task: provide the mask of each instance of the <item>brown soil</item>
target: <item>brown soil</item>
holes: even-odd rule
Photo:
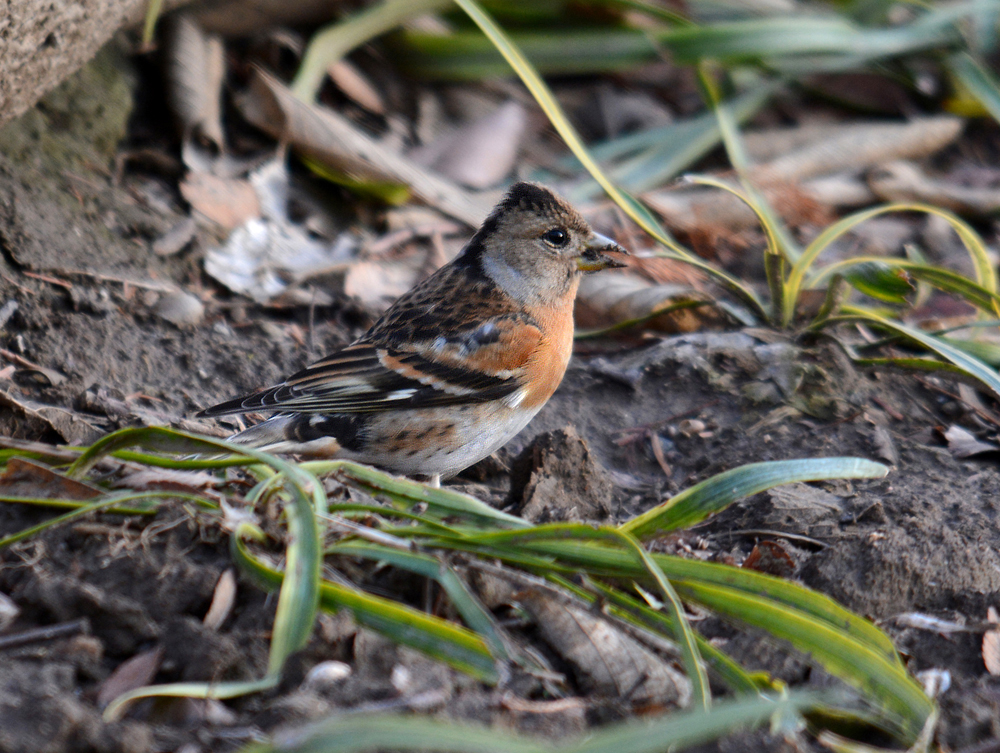
[[[952,685],[941,696],[940,744],[954,749],[1000,735],[1000,680],[986,672],[980,652],[981,631],[945,635],[898,625],[894,617],[912,611],[979,624],[1000,590],[999,474],[994,459],[955,460],[933,429],[953,423],[979,426],[948,381],[858,371],[828,342],[794,342],[769,330],[685,335],[622,351],[576,356],[559,391],[533,423],[504,450],[453,482],[540,520],[621,520],[717,472],[745,463],[792,458],[851,455],[891,462],[896,467],[884,481],[797,486],[746,499],[697,529],[690,539],[719,559],[741,563],[762,539],[779,542],[776,566],[884,626],[916,672],[933,668],[949,671]],[[423,697],[432,713],[562,738],[625,715],[620,703],[594,698],[558,713],[539,715],[501,702],[506,691],[524,699],[540,689],[539,680],[517,675],[505,689],[488,688],[335,617],[323,616],[308,648],[293,660],[279,689],[222,705],[181,702],[140,705],[126,721],[104,725],[96,699],[101,683],[124,661],[158,644],[165,652],[156,682],[253,678],[264,671],[274,599],[241,581],[235,611],[219,632],[201,626],[218,576],[231,565],[226,536],[178,504],[149,520],[106,515],[56,529],[0,552],[0,587],[22,610],[11,632],[85,618],[86,626],[78,635],[0,650],[0,751],[105,751],[230,750],[281,725],[338,710],[403,706],[397,667],[409,670],[406,698]],[[158,423],[183,425],[198,408],[271,382],[308,362],[310,336],[321,351],[347,342],[365,327],[365,318],[348,301],[317,309],[311,334],[308,310],[276,311],[212,297],[201,324],[181,330],[151,312],[159,292],[120,281],[171,283],[197,293],[209,285],[194,253],[160,260],[147,245],[178,218],[150,208],[102,175],[82,169],[56,174],[3,160],[0,166],[0,307],[13,300],[18,308],[3,326],[0,346],[65,378],[21,368],[2,388],[17,402],[0,407],[0,429],[4,435],[64,443],[88,441],[117,426]],[[762,639],[711,619],[700,625],[740,661],[796,685],[823,681],[806,660]],[[355,671],[345,682],[316,690],[300,682],[316,661],[347,661]],[[23,529],[51,513],[0,504],[0,536]],[[669,477],[652,452],[652,438],[659,442]],[[38,406],[55,406],[75,413],[43,411]]]

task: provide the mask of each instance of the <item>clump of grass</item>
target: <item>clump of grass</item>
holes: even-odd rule
[[[448,562],[457,552],[470,561],[500,562],[543,579],[583,605],[603,602],[616,618],[677,646],[702,714],[716,713],[708,679],[711,673],[745,705],[719,706],[720,719],[765,719],[778,708],[823,710],[862,717],[910,743],[919,735],[935,707],[909,675],[888,638],[876,626],[805,587],[750,570],[649,552],[645,542],[702,520],[744,497],[783,483],[838,478],[873,478],[885,475],[886,467],[858,458],[832,458],[752,464],[712,477],[620,526],[595,528],[576,524],[532,525],[455,491],[433,488],[346,461],[291,463],[260,452],[160,427],[117,431],[82,452],[68,465],[61,459],[51,470],[72,479],[88,479],[102,457],[178,469],[215,469],[230,504],[251,508],[272,497],[280,500],[285,508],[284,569],[269,565],[258,547],[272,543],[250,522],[242,521],[231,535],[232,557],[246,575],[279,595],[267,674],[251,682],[182,683],[141,688],[114,700],[105,713],[115,719],[132,700],[154,696],[233,697],[275,686],[285,659],[309,640],[317,611],[350,611],[358,623],[488,683],[497,683],[505,664],[526,660],[510,650],[502,629]],[[840,699],[812,698],[779,706],[754,704],[751,699],[781,696],[781,685],[744,669],[698,634],[687,621],[681,599],[786,641],[853,688],[852,711]],[[385,563],[437,582],[462,620],[460,625],[403,603],[320,578],[322,561],[335,565],[339,556]],[[4,498],[0,501],[75,508],[47,523],[55,526],[70,517],[136,502],[136,495],[110,492],[88,501]],[[330,503],[320,479],[331,476],[376,498],[372,504]],[[236,465],[257,482],[248,493],[224,471]],[[157,504],[152,497],[194,499],[199,495],[158,492],[144,503]],[[200,502],[207,515],[223,515],[207,496]],[[378,520],[376,529],[353,522]],[[7,449],[4,460],[17,454]]]

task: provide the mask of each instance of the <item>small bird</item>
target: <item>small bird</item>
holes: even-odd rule
[[[542,185],[521,182],[514,184],[457,257],[400,297],[364,335],[348,346],[295,373],[279,385],[208,408],[198,416],[216,416],[262,410],[281,412],[231,437],[231,441],[271,451],[355,460],[407,475],[428,476],[437,483],[496,451],[528,424],[555,391],[563,377],[572,351],[574,301],[582,274],[625,265],[609,254],[628,254],[615,242],[594,232],[577,211]]]

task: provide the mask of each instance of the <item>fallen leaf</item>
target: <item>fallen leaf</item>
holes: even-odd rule
[[[635,703],[648,701],[685,707],[691,702],[690,682],[661,658],[613,625],[585,609],[559,602],[549,595],[536,590],[520,593],[517,598],[531,614],[543,638],[573,669],[578,681],[589,693],[623,699]]]
[[[104,708],[116,698],[122,694],[149,684],[159,670],[163,658],[164,650],[162,646],[157,647],[137,654],[121,664],[107,677],[98,690],[97,701],[98,707]]]
[[[193,218],[185,217],[178,222],[168,231],[152,243],[152,250],[155,255],[164,257],[174,255],[180,252],[193,240],[196,230],[196,224]]]
[[[244,179],[223,178],[201,172],[191,172],[180,184],[179,188],[184,199],[198,212],[225,229],[232,230],[261,215],[260,203],[252,185]]]
[[[250,122],[276,138],[293,146],[302,154],[359,182],[394,183],[409,186],[415,195],[426,203],[474,227],[478,226],[487,215],[494,202],[494,196],[479,196],[439,176],[429,172],[406,157],[386,147],[360,131],[344,118],[330,109],[303,102],[278,80],[256,67],[249,87],[239,102],[243,114]]]
[[[327,74],[336,87],[344,94],[364,109],[377,115],[385,115],[386,109],[381,94],[361,71],[349,61],[345,59],[340,59],[327,68]]]
[[[86,483],[66,477],[40,464],[21,458],[12,458],[7,461],[6,467],[0,478],[0,493],[4,496],[55,499],[86,500],[101,496],[104,492],[99,488]]]
[[[410,153],[410,157],[447,177],[471,188],[482,189],[495,185],[511,173],[527,126],[527,111],[517,100],[510,100],[488,114],[444,135],[432,143]]]
[[[744,569],[749,569],[783,578],[788,578],[792,576],[795,570],[795,561],[778,542],[767,540],[757,543],[742,565]]]
[[[211,604],[203,619],[203,624],[211,629],[218,630],[229,616],[235,603],[237,587],[235,573],[232,568],[228,568],[220,576],[215,587]]]
[[[1000,449],[997,445],[980,441],[971,432],[957,425],[951,425],[944,434],[949,449],[954,456],[960,458],[965,458],[985,453],[996,452]]]
[[[982,644],[982,654],[985,666],[991,675],[1000,675],[1000,618],[997,611],[994,607],[990,606],[987,613],[987,621],[997,627],[984,633]]]
[[[168,93],[173,110],[184,130],[184,138],[210,142],[217,152],[225,151],[221,109],[221,94],[225,71],[224,49],[222,41],[219,37],[205,33],[196,21],[186,14],[178,14],[171,19],[166,37],[166,74]]]

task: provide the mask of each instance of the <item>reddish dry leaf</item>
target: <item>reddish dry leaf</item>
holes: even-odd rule
[[[261,208],[256,192],[248,181],[240,179],[226,179],[203,173],[190,173],[180,185],[180,191],[185,200],[197,211],[215,223],[228,230],[235,229],[249,220],[260,216]]]
[[[774,541],[765,540],[758,543],[743,563],[741,567],[784,578],[789,578],[795,571],[795,561],[781,545]]]
[[[157,647],[137,654],[118,666],[106,680],[102,683],[98,692],[97,703],[100,708],[104,708],[116,698],[122,694],[149,684],[159,670],[162,661],[164,650],[162,646]]]
[[[68,478],[42,465],[20,458],[13,458],[8,461],[6,469],[0,477],[0,494],[5,496],[56,499],[88,500],[104,494],[101,489],[83,482]]]
[[[575,315],[577,326],[587,329],[599,329],[630,321],[644,320],[642,327],[672,333],[699,331],[709,323],[718,319],[718,313],[714,308],[707,306],[677,309],[660,315],[656,313],[678,303],[703,300],[707,297],[686,286],[671,284],[656,284],[635,275],[621,273],[610,275],[583,277],[576,302]]]

